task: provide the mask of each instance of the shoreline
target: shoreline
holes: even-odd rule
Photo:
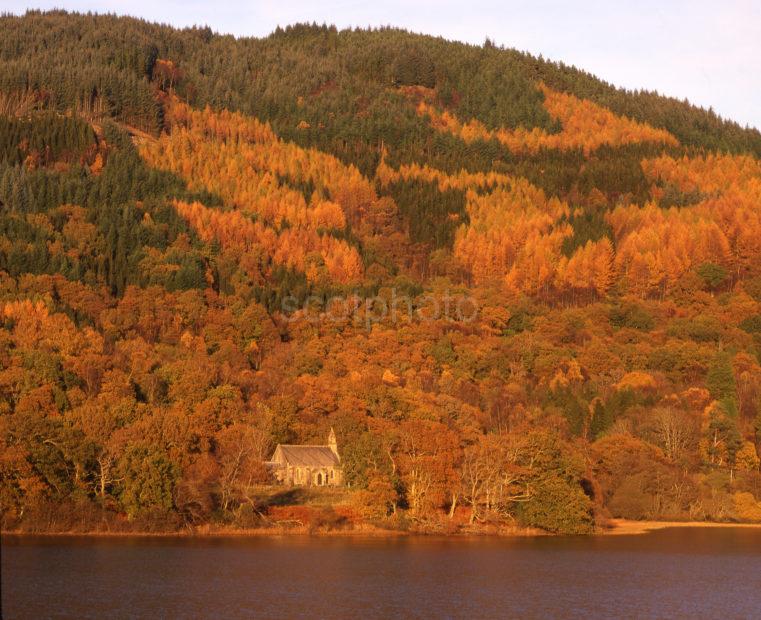
[[[260,538],[283,539],[314,538],[369,538],[380,539],[425,538],[455,539],[460,538],[519,538],[552,536],[549,532],[527,528],[507,528],[503,530],[475,531],[444,533],[439,531],[405,530],[386,530],[378,528],[365,528],[330,530],[310,530],[306,528],[277,529],[262,528],[260,529],[242,529],[201,531],[187,530],[159,532],[141,531],[58,531],[32,532],[12,530],[2,530],[0,535],[4,537],[56,537],[129,538],[209,539],[222,538]]]
[[[274,539],[297,538],[365,538],[386,539],[409,538],[444,538],[448,539],[483,538],[519,538],[564,536],[536,529],[515,527],[451,533],[415,530],[408,531],[373,528],[360,528],[340,530],[310,530],[306,527],[284,529],[261,528],[245,529],[219,529],[201,528],[194,530],[167,531],[163,532],[139,531],[58,531],[32,532],[13,530],[0,530],[1,537],[28,537],[73,538],[77,537],[96,538],[131,538],[207,539],[224,538],[270,538]],[[594,537],[633,535],[643,535],[654,531],[673,528],[732,528],[761,529],[761,523],[708,522],[702,521],[639,521],[620,519],[611,519],[607,526],[585,536]]]
[[[745,528],[756,529],[761,528],[761,523],[746,523],[724,522],[698,521],[640,521],[621,519],[611,519],[609,523],[612,527],[601,532],[599,535],[637,535],[646,534],[653,531],[672,528]]]

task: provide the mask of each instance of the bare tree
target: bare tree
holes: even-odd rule
[[[239,422],[217,433],[217,458],[220,468],[220,481],[221,503],[223,510],[227,510],[234,499],[251,502],[250,491],[251,487],[266,480],[266,470],[264,464],[270,444],[269,436],[265,431]]]
[[[673,462],[678,461],[686,452],[695,436],[695,424],[689,415],[684,412],[668,407],[656,409],[653,413],[653,433],[658,444],[663,450],[667,458]]]
[[[520,458],[520,445],[511,435],[505,434],[483,436],[478,442],[465,450],[461,472],[463,500],[472,507],[470,522],[481,521],[489,512],[509,515],[514,502],[527,500],[531,495],[526,480],[527,470],[519,464]]]

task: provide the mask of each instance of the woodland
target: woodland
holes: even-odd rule
[[[523,527],[554,533],[593,533],[614,519],[761,522],[761,133],[660,93],[620,90],[581,70],[498,46],[462,44],[391,28],[344,30],[317,24],[295,25],[260,39],[222,36],[206,28],[180,29],[117,16],[35,11],[0,17],[0,506],[4,531],[178,531],[193,528],[283,528],[295,523],[315,529],[371,528],[452,533]],[[278,443],[322,443],[332,427],[337,435],[347,488],[324,493],[273,489],[264,464]],[[431,311],[431,301],[466,297],[478,312],[467,317]],[[403,299],[407,313],[386,312],[395,299]]]

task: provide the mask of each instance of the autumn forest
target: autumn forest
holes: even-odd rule
[[[592,533],[614,519],[761,522],[761,133],[659,93],[620,90],[581,70],[492,44],[468,45],[394,29],[348,30],[305,24],[277,30],[265,38],[232,38],[204,28],[179,29],[121,17],[33,12],[0,16],[0,501],[3,528],[25,531],[173,531],[191,528],[367,528],[452,533],[529,527],[553,533]],[[345,489],[276,490],[265,464],[277,444],[322,444],[332,427],[340,447]]]

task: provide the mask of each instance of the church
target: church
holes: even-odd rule
[[[270,460],[266,464],[279,484],[290,486],[338,486],[343,484],[342,469],[335,434],[331,427],[327,445],[296,445],[278,444]]]

